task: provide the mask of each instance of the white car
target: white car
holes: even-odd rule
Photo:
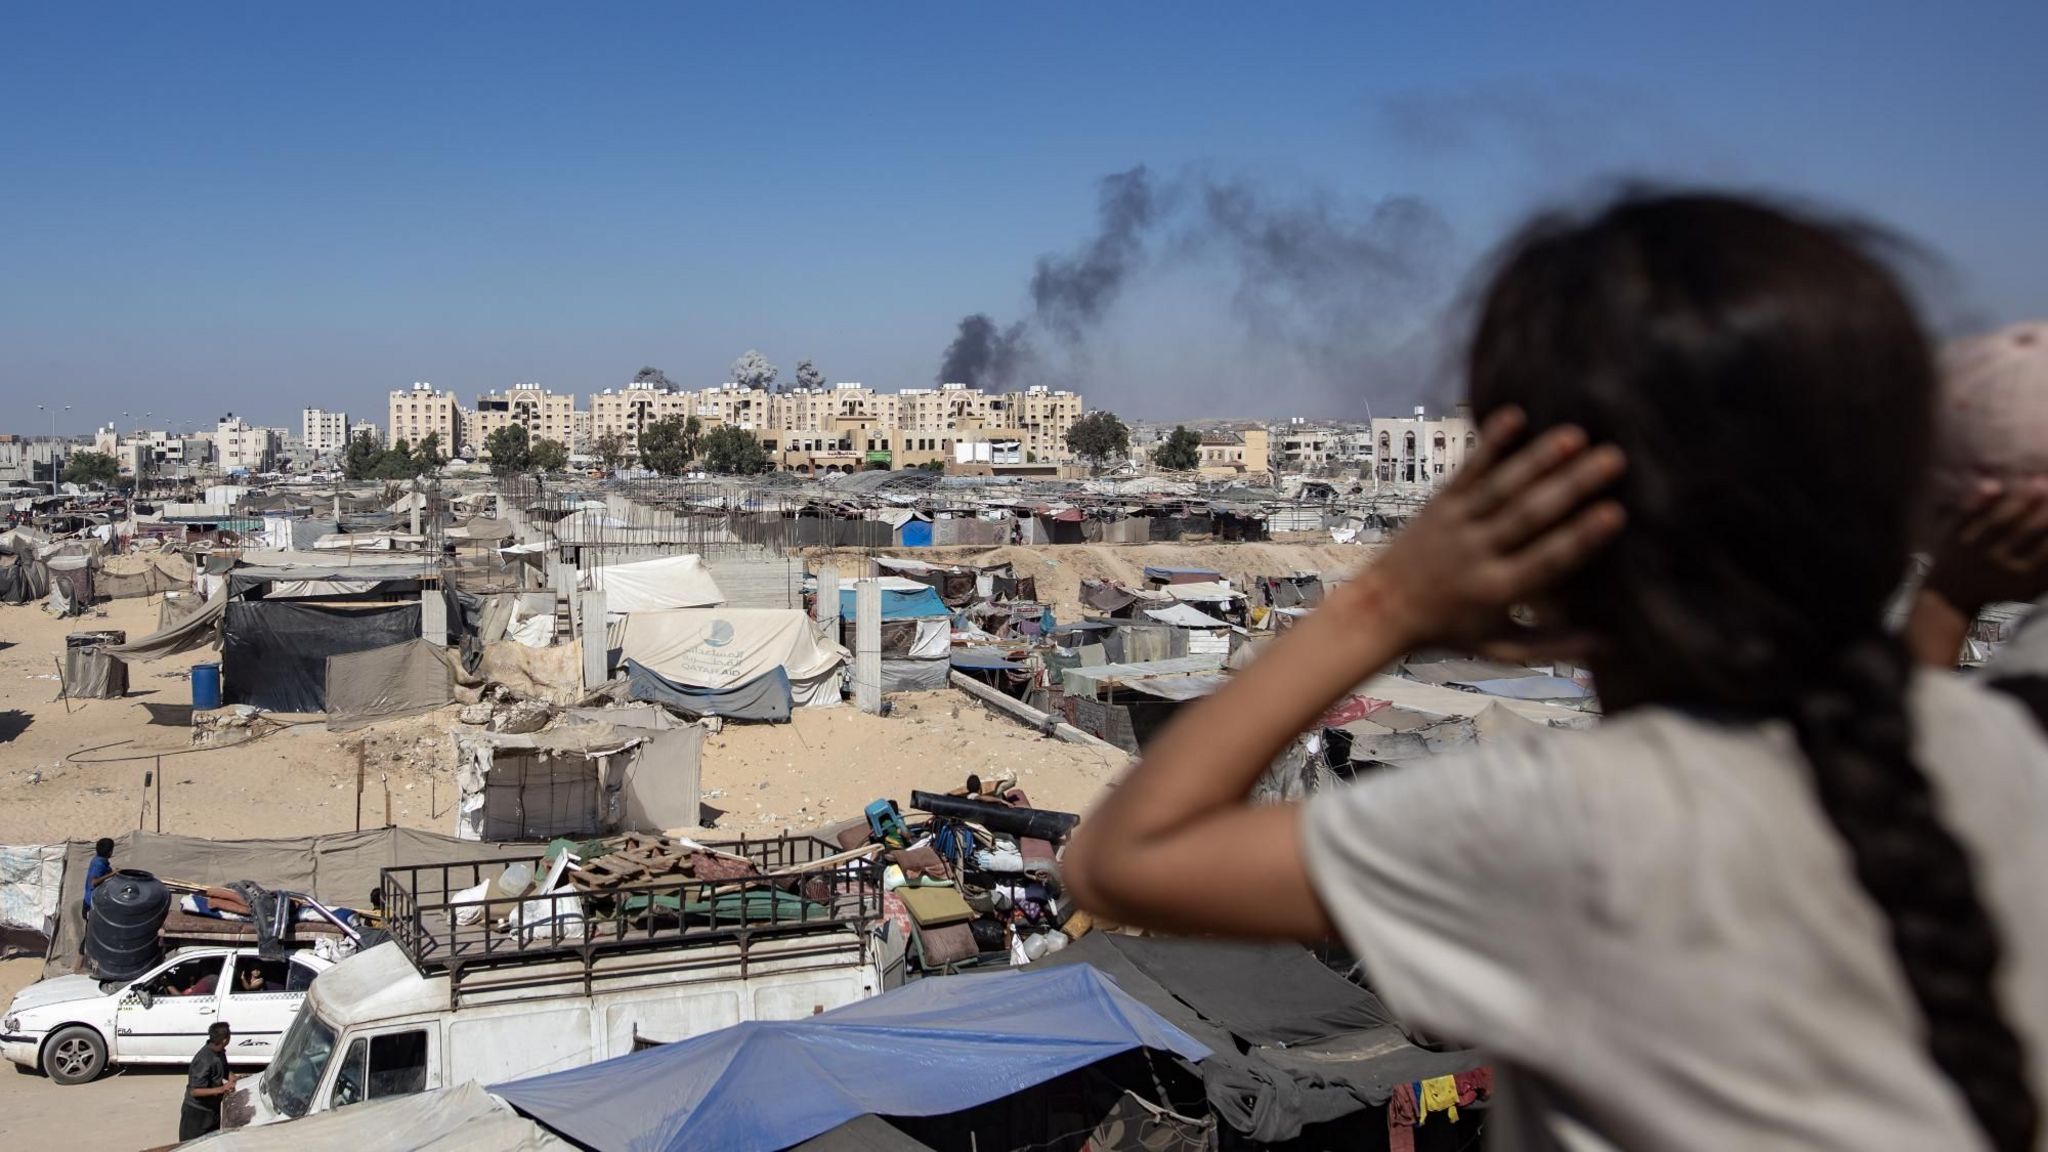
[[[229,1023],[233,1036],[227,1055],[230,1065],[263,1066],[270,1062],[280,1038],[297,1013],[315,976],[332,964],[306,950],[283,959],[265,961],[254,947],[196,947],[177,950],[134,981],[107,984],[87,975],[68,975],[37,982],[18,992],[0,1022],[0,1055],[19,1065],[44,1072],[61,1085],[91,1082],[110,1065],[187,1064],[204,1044],[209,1026],[219,1020]]]

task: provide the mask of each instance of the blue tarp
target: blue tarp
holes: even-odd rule
[[[862,1115],[938,1116],[996,1100],[1134,1048],[1147,1047],[1201,1061],[1210,1050],[1086,965],[967,978],[927,979],[821,1015],[788,1022],[752,1022],[576,1069],[493,1086],[489,1090],[553,1131],[602,1152],[708,1149],[768,1152],[787,1148]]]
[[[1455,686],[1471,688],[1484,694],[1528,701],[1570,700],[1584,699],[1592,695],[1590,690],[1572,680],[1562,677],[1537,675],[1470,681],[1450,681]]]
[[[905,522],[898,530],[898,539],[901,546],[908,547],[930,547],[933,543],[933,526],[930,520],[914,518]]]
[[[629,699],[636,701],[650,701],[674,708],[696,717],[717,716],[741,720],[776,722],[789,722],[793,705],[793,689],[785,668],[779,665],[752,680],[722,690],[691,686],[673,681],[629,658],[625,661],[629,680]]]
[[[951,610],[945,605],[935,588],[926,587],[913,591],[901,591],[884,588],[881,592],[883,621],[951,616]],[[850,622],[857,618],[856,589],[842,585],[840,589],[841,615],[843,620]]]

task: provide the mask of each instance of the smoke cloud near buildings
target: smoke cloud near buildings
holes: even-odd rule
[[[984,312],[967,315],[944,354],[938,380],[991,388],[1039,382],[1080,387],[1113,402],[1176,409],[1172,381],[1088,380],[1088,345],[1107,326],[1118,302],[1147,279],[1194,267],[1220,267],[1228,299],[1219,301],[1238,322],[1248,354],[1276,366],[1272,379],[1247,381],[1247,398],[1261,405],[1289,402],[1305,410],[1356,411],[1362,401],[1407,401],[1421,394],[1440,361],[1442,314],[1451,286],[1452,232],[1442,212],[1415,196],[1356,201],[1314,188],[1281,194],[1250,180],[1225,180],[1196,172],[1164,179],[1143,165],[1102,178],[1094,233],[1070,251],[1040,256],[1028,280],[1030,312],[1005,328]]]

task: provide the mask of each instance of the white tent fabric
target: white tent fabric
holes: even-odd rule
[[[1175,603],[1165,608],[1157,609],[1146,609],[1144,614],[1152,620],[1185,628],[1204,629],[1229,628],[1233,626],[1227,622],[1210,616],[1203,612],[1184,603]]]
[[[1241,597],[1242,593],[1232,589],[1226,582],[1210,581],[1167,585],[1157,590],[1181,601],[1206,602],[1227,602]]]
[[[281,1124],[219,1132],[183,1147],[211,1152],[511,1152],[570,1152],[574,1148],[471,1081],[449,1089],[373,1101]]]
[[[59,843],[48,845],[0,846],[0,926],[40,932],[46,931],[58,913],[65,865],[66,844]]]
[[[620,654],[678,683],[722,690],[754,679],[780,666],[794,684],[834,673],[850,656],[837,642],[819,639],[806,613],[796,609],[681,609],[631,613],[627,619]]]
[[[590,587],[605,591],[607,612],[627,613],[716,606],[725,602],[725,597],[697,554],[675,556],[594,568],[588,574]]]

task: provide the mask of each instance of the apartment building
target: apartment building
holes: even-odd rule
[[[466,447],[463,410],[454,392],[438,390],[429,382],[416,382],[408,390],[392,390],[389,395],[389,415],[387,443],[394,445],[401,439],[414,446],[430,435],[436,435],[445,456],[458,457]]]
[[[348,428],[348,439],[352,441],[366,435],[380,448],[385,446],[383,428],[375,422],[366,420],[353,422]]]
[[[1412,417],[1377,417],[1372,421],[1373,473],[1381,483],[1425,485],[1437,485],[1448,479],[1477,448],[1477,427],[1469,410],[1461,404],[1453,416],[1430,418],[1423,407],[1415,407]]]
[[[306,452],[315,457],[338,455],[345,450],[350,432],[350,421],[346,412],[309,407],[302,409],[301,440]]]
[[[1000,398],[1002,408],[992,409],[990,425],[1005,424],[1018,432],[1028,458],[1042,462],[1066,462],[1070,455],[1066,446],[1066,434],[1085,411],[1082,396],[1069,390],[1054,390],[1044,386],[1033,386],[1020,393],[1009,393]]]
[[[575,439],[576,413],[574,395],[551,393],[537,383],[521,383],[503,391],[478,395],[474,409],[465,413],[464,445],[480,459],[488,459],[488,438],[495,431],[515,423],[525,427],[530,440],[551,439],[569,448]]]
[[[686,416],[696,414],[699,394],[683,392],[648,382],[633,382],[620,389],[607,389],[590,397],[590,433],[592,441],[610,434],[622,435],[630,452],[637,453],[639,432],[650,423],[675,415]]]
[[[253,426],[244,419],[229,413],[218,420],[213,435],[215,459],[220,473],[248,472],[259,473],[273,470],[280,447],[276,431],[272,428]]]

